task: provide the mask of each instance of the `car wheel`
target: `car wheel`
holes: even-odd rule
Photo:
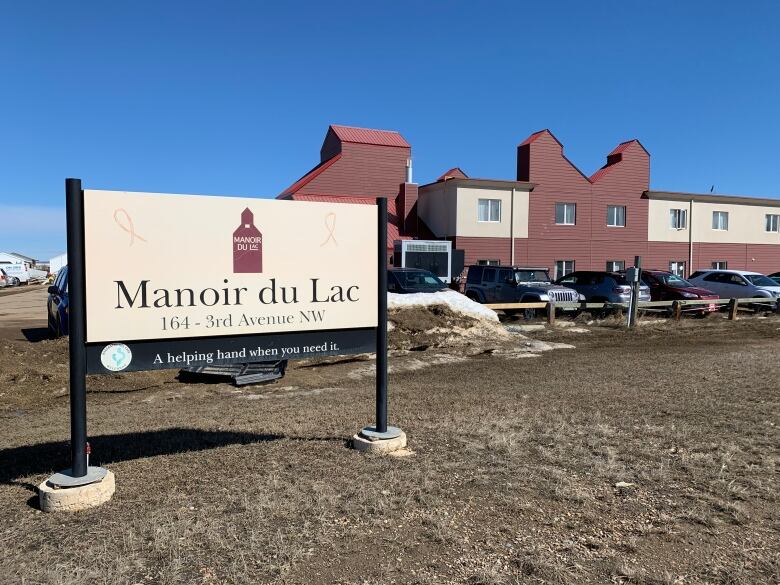
[[[466,297],[475,302],[480,303],[482,303],[481,302],[478,296],[473,292],[470,291],[466,293]]]

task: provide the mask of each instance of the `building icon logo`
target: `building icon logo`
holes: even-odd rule
[[[253,213],[249,208],[245,208],[241,215],[241,224],[233,233],[233,273],[262,273],[262,234],[254,224]]]
[[[101,364],[108,370],[114,372],[121,371],[128,367],[132,360],[132,352],[127,345],[120,343],[115,343],[106,346],[101,353]]]

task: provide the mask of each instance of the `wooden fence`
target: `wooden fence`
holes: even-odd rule
[[[698,312],[701,305],[719,305],[718,310],[727,308],[730,320],[736,319],[739,310],[747,310],[751,311],[760,310],[776,312],[780,312],[780,299],[757,298],[695,300],[651,301],[639,302],[637,310],[647,312],[669,313],[675,320],[679,320],[684,312]],[[494,310],[513,311],[521,311],[527,309],[542,309],[546,312],[548,323],[554,323],[556,309],[589,310],[609,310],[622,311],[628,309],[628,303],[600,303],[570,302],[487,303],[483,306]]]

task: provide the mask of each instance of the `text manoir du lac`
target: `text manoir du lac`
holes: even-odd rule
[[[247,299],[253,297],[245,287],[205,288],[201,289],[179,288],[175,289],[151,288],[149,280],[142,280],[136,285],[114,280],[116,287],[116,309],[163,309],[193,307],[242,307]],[[257,327],[298,323],[319,323],[325,320],[325,310],[309,310],[305,311],[262,314],[235,313],[207,315],[204,322],[193,323],[186,317],[161,317],[163,330],[202,326],[206,328]],[[307,297],[302,297],[311,303],[353,303],[359,301],[359,286],[323,285],[318,278],[311,278]],[[299,292],[297,286],[280,286],[274,278],[270,278],[267,286],[259,289],[256,298],[263,306],[293,305],[299,303]],[[230,282],[224,279],[225,286]]]

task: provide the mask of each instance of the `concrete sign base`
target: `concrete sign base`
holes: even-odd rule
[[[388,453],[400,450],[406,448],[407,442],[406,434],[398,428],[392,427],[388,427],[388,433],[378,433],[370,427],[354,435],[352,439],[352,447],[359,451],[368,451],[380,453]]]
[[[90,470],[99,469],[106,474],[101,479],[95,482],[73,487],[58,487],[47,480],[38,485],[40,509],[45,512],[79,511],[98,506],[110,500],[115,490],[115,476],[111,471],[100,468],[89,468]]]

